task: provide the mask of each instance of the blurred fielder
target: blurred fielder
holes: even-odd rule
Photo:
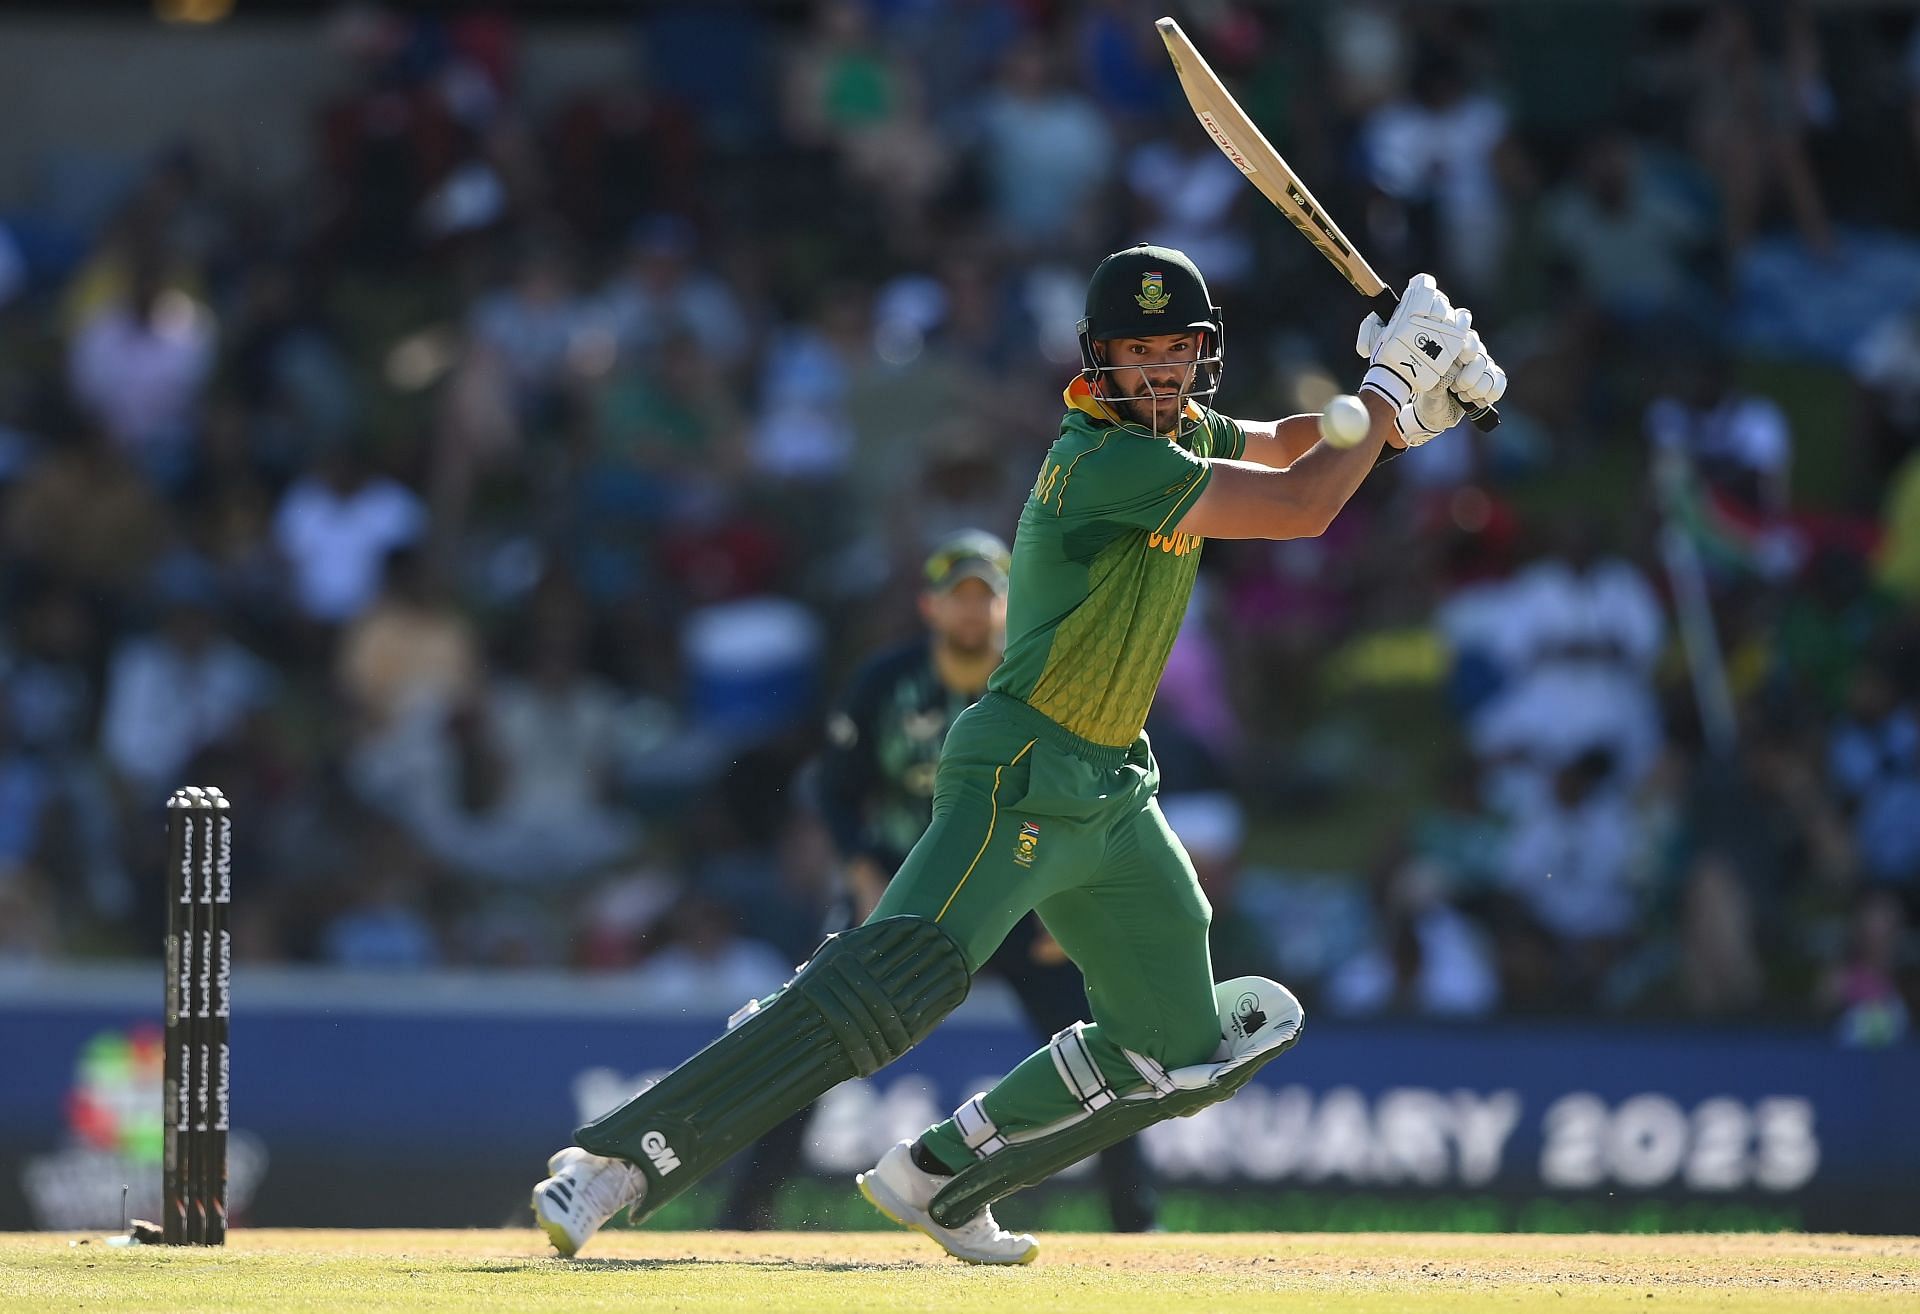
[[[1289,991],[1264,977],[1213,980],[1208,943],[1210,912],[1189,860],[1156,806],[1158,771],[1142,728],[1189,598],[1205,538],[1294,538],[1320,535],[1377,462],[1446,430],[1505,391],[1505,376],[1429,275],[1413,278],[1389,320],[1370,314],[1359,332],[1370,431],[1349,448],[1319,441],[1318,416],[1239,422],[1210,410],[1223,365],[1221,318],[1196,267],[1179,251],[1142,244],[1108,256],[1092,274],[1080,334],[1084,369],[1065,392],[1066,413],[1021,514],[1010,569],[1007,649],[982,698],[955,720],[939,761],[932,820],[863,926],[829,938],[783,989],[740,1010],[727,1033],[627,1103],[579,1130],[532,1195],[536,1217],[561,1254],[572,1255],[620,1208],[641,1221],[739,1149],[840,1081],[877,1071],[915,1045],[964,999],[971,978],[1021,919],[1034,910],[1083,975],[1092,1012],[916,1140],[900,1142],[855,1182],[874,1207],[971,1263],[1030,1263],[1038,1243],[997,1226],[991,1204],[1155,1123],[1226,1099],[1299,1038],[1303,1014]]]

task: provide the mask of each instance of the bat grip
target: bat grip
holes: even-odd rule
[[[1468,420],[1481,432],[1491,432],[1500,425],[1500,418],[1496,408],[1489,406],[1476,408],[1465,403],[1455,394],[1450,393],[1466,412]],[[1381,291],[1368,299],[1373,310],[1378,315],[1383,325],[1389,321],[1399,304],[1399,296],[1389,287],[1383,287]]]

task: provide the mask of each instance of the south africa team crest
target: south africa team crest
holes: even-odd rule
[[[1031,867],[1036,854],[1040,828],[1033,821],[1024,821],[1020,828],[1013,857],[1015,863],[1024,867]]]
[[[1151,271],[1143,274],[1140,293],[1136,297],[1137,302],[1147,313],[1158,313],[1164,311],[1171,299],[1164,289],[1163,280],[1163,271]]]

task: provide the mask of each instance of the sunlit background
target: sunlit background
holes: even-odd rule
[[[163,0],[9,5],[0,17],[0,1013],[0,1227],[106,1225],[154,1173],[163,802],[179,784],[219,785],[236,815],[235,1196],[240,1223],[515,1221],[546,1151],[807,956],[841,873],[803,784],[828,708],[863,655],[915,631],[915,567],[935,540],[968,525],[1010,536],[1072,375],[1083,281],[1102,253],[1145,238],[1190,252],[1226,313],[1225,412],[1259,418],[1314,408],[1357,383],[1359,298],[1213,148],[1184,103],[1151,23],[1172,0],[889,0],[384,7]],[[1148,1138],[1174,1227],[1912,1227],[1920,1160],[1911,1131],[1920,808],[1920,22],[1900,3],[1219,3],[1173,6],[1214,67],[1388,281],[1434,271],[1512,375],[1497,433],[1456,432],[1380,471],[1321,540],[1213,544],[1149,727],[1172,820],[1213,899],[1216,970],[1282,977],[1308,1006],[1307,1042],[1241,1100]],[[788,1220],[860,1224],[845,1178],[1032,1048],[1002,989],[986,979],[950,1036],[822,1106]],[[358,1215],[353,1174],[401,1146],[442,1146],[449,1172]],[[1054,1226],[1103,1225],[1086,1179],[1002,1211]]]

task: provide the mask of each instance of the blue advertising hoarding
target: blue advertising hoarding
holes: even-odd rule
[[[1920,1228],[1920,1137],[1910,1112],[1920,1081],[1920,1050],[1844,1050],[1818,1031],[1511,1022],[1463,1027],[1407,1022],[1354,1025],[1311,1018],[1302,1044],[1231,1102],[1148,1131],[1146,1158],[1169,1192],[1169,1224],[1214,1227],[1766,1227],[1909,1232]],[[240,974],[233,1027],[234,1213],[243,1225],[488,1225],[523,1222],[527,1190],[571,1130],[712,1038],[721,1019],[647,1015],[613,981],[533,976],[369,979],[280,972]],[[0,1227],[87,1228],[117,1223],[124,1182],[139,1216],[158,1190],[158,971],[0,980]],[[815,1109],[794,1215],[840,1224],[846,1178],[1017,1063],[1037,1040],[986,991],[918,1049],[874,1079],[846,1083]],[[443,1172],[395,1174],[386,1167],[398,1158],[446,1165]],[[1086,1194],[1084,1171],[1067,1177],[1067,1198]],[[699,1223],[698,1203],[661,1222]]]

